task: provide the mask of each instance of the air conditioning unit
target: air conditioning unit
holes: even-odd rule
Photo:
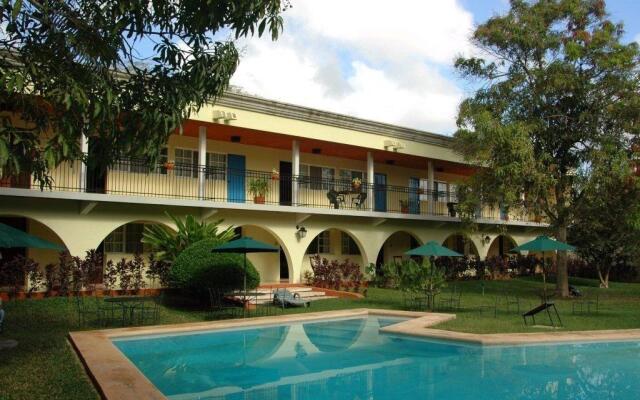
[[[225,119],[226,115],[224,111],[218,110],[214,110],[213,113],[212,119],[213,121],[217,121],[223,119]]]
[[[400,143],[401,142],[390,140],[385,140],[384,143],[385,150],[396,151],[405,147]]]
[[[237,117],[236,113],[228,112],[224,114],[226,115],[225,116],[224,119],[225,121],[236,120],[237,118]]]

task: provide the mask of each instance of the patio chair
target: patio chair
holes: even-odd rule
[[[280,305],[283,309],[289,306],[296,307],[310,307],[310,300],[304,300],[300,297],[299,293],[293,293],[288,290],[284,288],[279,288],[274,291],[273,304]]]
[[[233,317],[237,316],[241,308],[237,306],[226,303],[224,299],[225,295],[223,290],[219,288],[208,288],[210,302],[209,317],[215,318],[221,316],[228,316]]]
[[[87,321],[87,318],[95,318],[98,322],[99,325],[102,325],[102,311],[98,308],[92,306],[90,301],[80,294],[76,294],[74,301],[77,315],[77,319],[79,327],[84,327]]]
[[[365,204],[367,198],[367,194],[366,192],[362,192],[355,196],[352,200],[352,208],[355,204],[355,208],[360,209],[361,209],[364,204]]]
[[[556,307],[553,302],[543,302],[543,303],[522,314],[523,319],[525,325],[528,325],[527,317],[530,317],[533,325],[536,325],[535,315],[542,312],[546,312],[548,316],[551,326],[556,327],[556,323],[554,319],[553,315],[550,310],[553,309],[555,313],[555,317],[557,318],[557,322],[558,326],[562,327],[563,325]]]
[[[520,300],[519,296],[506,292],[502,294],[502,296],[504,300],[504,303],[506,307],[506,312],[510,312],[512,306],[515,307],[517,313],[519,314],[520,312]]]
[[[599,296],[596,294],[594,297],[590,296],[583,296],[576,298],[572,301],[572,314],[576,314],[577,312],[581,313],[585,313],[586,308],[586,314],[591,314],[593,308],[596,314],[599,312],[600,301],[599,300]]]
[[[326,194],[330,204],[334,209],[339,209],[340,207],[339,205],[341,201],[338,192],[333,189],[331,189]]]
[[[478,310],[480,311],[480,314],[483,314],[485,310],[488,311],[493,312],[494,316],[494,318],[497,318],[498,303],[498,296],[495,296],[493,302],[491,302],[491,301],[483,303],[478,306]]]
[[[122,315],[123,311],[121,305],[116,303],[108,302],[104,302],[105,298],[93,295],[96,312],[100,315],[100,318],[101,325],[108,325],[113,322],[118,321],[122,321]]]
[[[449,294],[451,295],[441,297],[438,302],[438,309],[444,309],[457,310],[460,308],[461,298],[461,291],[455,285]]]
[[[149,322],[157,324],[159,320],[160,307],[159,306],[162,301],[162,295],[158,296],[150,297],[144,301],[141,301],[139,305],[136,307],[135,311],[138,315],[138,319],[139,323],[143,325]]]

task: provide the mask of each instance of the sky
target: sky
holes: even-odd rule
[[[248,94],[305,106],[447,135],[455,132],[455,119],[460,101],[474,92],[472,85],[457,75],[452,65],[456,56],[472,54],[473,49],[468,40],[475,27],[493,15],[503,13],[508,9],[508,0],[353,0],[291,0],[292,8],[284,12],[285,27],[282,36],[274,43],[267,37],[246,39],[239,43],[242,56],[239,68],[230,82]],[[640,0],[608,0],[607,8],[614,22],[623,22],[625,26],[625,42],[640,41]]]

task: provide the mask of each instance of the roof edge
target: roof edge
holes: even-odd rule
[[[224,106],[287,118],[341,128],[348,129],[422,143],[450,148],[454,139],[448,136],[394,125],[316,109],[240,93],[232,91],[227,91],[215,101],[214,105]]]

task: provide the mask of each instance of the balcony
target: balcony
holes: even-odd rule
[[[291,176],[263,171],[217,168],[188,164],[158,164],[150,168],[143,160],[122,159],[104,173],[86,171],[86,179],[82,179],[82,161],[64,162],[52,172],[53,184],[44,192],[75,192],[95,194],[192,200],[196,200],[208,203],[249,204],[347,211],[351,213],[372,212],[424,216],[434,216],[458,219],[455,194],[451,192],[427,190],[417,187],[372,184],[364,181],[357,187],[349,181],[306,176]],[[482,220],[540,223],[524,211],[507,214],[496,208],[483,207],[477,211],[476,218]],[[41,190],[35,181],[30,183],[17,186],[24,189]],[[216,204],[206,204],[212,208]]]

